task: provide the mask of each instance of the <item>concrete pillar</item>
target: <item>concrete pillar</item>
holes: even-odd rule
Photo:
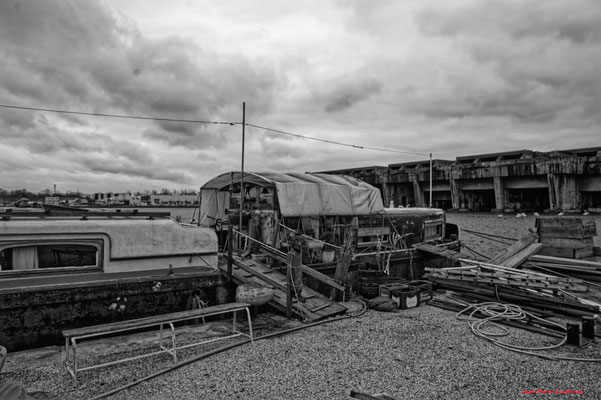
[[[552,173],[548,173],[547,176],[548,187],[549,197],[549,206],[551,210],[557,209],[559,206],[558,207],[558,202],[556,186],[556,182],[555,175]]]
[[[391,200],[394,200],[396,207],[396,200],[394,194],[394,188],[390,186],[387,182],[387,178],[383,175],[381,175],[380,178],[382,183],[381,184],[382,189],[381,189],[384,207],[388,207],[389,204]]]
[[[426,207],[425,203],[424,202],[424,194],[419,183],[416,175],[415,178],[412,183],[413,183],[413,189],[414,193],[415,205],[418,207]]]
[[[565,210],[572,209],[579,209],[581,206],[580,201],[580,197],[577,185],[577,181],[576,177],[572,175],[562,174],[558,175],[554,174],[548,174],[547,178],[549,185],[549,192],[550,208],[553,209]]]
[[[451,194],[452,208],[456,210],[460,209],[461,207],[461,189],[459,181],[458,183],[451,175],[450,182],[450,188]]]
[[[495,197],[495,209],[502,211],[506,206],[506,193],[505,186],[503,180],[501,176],[494,176],[493,181]]]

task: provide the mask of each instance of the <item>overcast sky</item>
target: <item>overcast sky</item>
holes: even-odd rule
[[[396,153],[334,145],[247,126],[245,137],[245,171],[316,171],[426,160],[431,152],[436,159],[524,149],[545,151],[601,146],[601,2],[597,0],[508,1],[234,0],[109,0],[0,0],[0,104],[84,112],[235,123],[242,121],[242,102],[246,102],[246,123],[277,130],[352,145],[402,151]],[[241,168],[242,126],[109,118],[0,108],[0,189],[50,190],[87,192],[197,188],[216,175]]]

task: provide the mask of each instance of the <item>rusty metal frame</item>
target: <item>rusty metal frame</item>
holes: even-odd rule
[[[199,316],[195,315],[158,322],[157,321],[144,325],[125,328],[70,337],[65,338],[65,368],[77,382],[77,372],[94,369],[126,362],[167,352],[172,355],[174,363],[178,362],[177,350],[191,347],[240,336],[247,336],[253,344],[254,340],[249,305],[245,305],[230,309],[220,310],[210,312],[211,307],[205,308],[208,312],[202,316],[204,317],[230,313],[233,314],[231,334],[197,342],[178,347],[176,344],[176,335],[173,323],[199,318]],[[160,325],[159,334],[159,346],[160,350],[135,356],[104,363],[87,366],[78,368],[77,361],[77,341],[80,340],[94,338],[127,331],[147,328]],[[240,311],[246,311],[249,333],[245,333],[236,329],[236,313]],[[164,325],[169,325],[171,339],[171,343],[170,347],[165,347],[164,342],[163,329]]]

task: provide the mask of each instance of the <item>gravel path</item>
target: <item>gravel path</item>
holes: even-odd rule
[[[472,334],[466,322],[457,319],[455,313],[426,305],[417,308],[390,313],[369,310],[358,317],[337,320],[288,334],[243,345],[175,370],[116,394],[112,399],[349,399],[351,390],[368,393],[385,392],[399,399],[509,399],[533,397],[601,399],[601,363],[553,361],[504,350]],[[29,391],[44,390],[61,395],[65,399],[88,399],[173,365],[168,356],[157,356],[112,367],[82,373],[79,385],[74,384],[60,363],[1,375],[0,379],[12,379],[22,383]],[[518,238],[534,227],[534,218],[496,218],[487,214],[450,214],[447,221],[457,223],[465,228]],[[564,346],[547,354],[575,357],[601,357],[601,343],[584,342],[582,347]],[[555,343],[554,339],[511,328],[507,342],[529,346],[538,346]],[[463,238],[469,246],[483,253],[495,254],[496,245],[466,234]],[[255,326],[257,337],[286,327],[259,323]],[[183,359],[225,345],[220,342],[203,348],[188,349]],[[524,390],[548,390],[554,394],[523,394]],[[582,391],[582,394],[567,395],[554,393],[567,390]],[[349,306],[359,309],[359,303],[350,301]],[[598,230],[601,223],[597,218]]]
[[[518,398],[524,389],[564,389],[581,390],[591,398],[598,398],[600,387],[598,382],[601,364],[576,364],[568,362],[554,362],[501,350],[470,334],[465,322],[456,320],[454,314],[428,306],[396,313],[383,313],[370,311],[360,318],[339,321],[236,349],[169,374],[120,395],[118,399],[236,399],[348,399],[351,389],[367,393],[385,392],[400,399],[455,399]],[[541,337],[518,332],[514,335],[517,342],[541,345]],[[570,349],[564,349],[565,354],[571,354]],[[592,347],[585,352],[594,354]]]
[[[511,399],[522,397],[523,390],[582,390],[581,398],[599,398],[601,364],[563,361],[551,361],[503,350],[472,334],[465,321],[456,320],[455,313],[424,305],[418,308],[391,313],[369,311],[357,318],[350,318],[320,325],[275,338],[256,341],[183,367],[116,394],[111,399],[347,399],[351,390],[369,393],[385,392],[399,399]],[[87,399],[172,365],[166,357],[157,357],[143,361],[134,361],[111,369],[82,373],[79,386],[74,385],[70,378],[59,365],[11,374],[8,378],[20,381],[30,390],[46,390],[63,395],[65,399]],[[556,340],[513,329],[506,341],[527,346],[551,345]],[[597,341],[578,348],[565,346],[550,353],[556,355],[594,357],[600,354],[601,346]],[[564,398],[554,394],[552,398]]]

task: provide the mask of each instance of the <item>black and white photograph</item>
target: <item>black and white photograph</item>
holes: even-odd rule
[[[0,0],[0,400],[235,399],[262,400],[601,398],[601,2],[594,0],[320,0]]]

